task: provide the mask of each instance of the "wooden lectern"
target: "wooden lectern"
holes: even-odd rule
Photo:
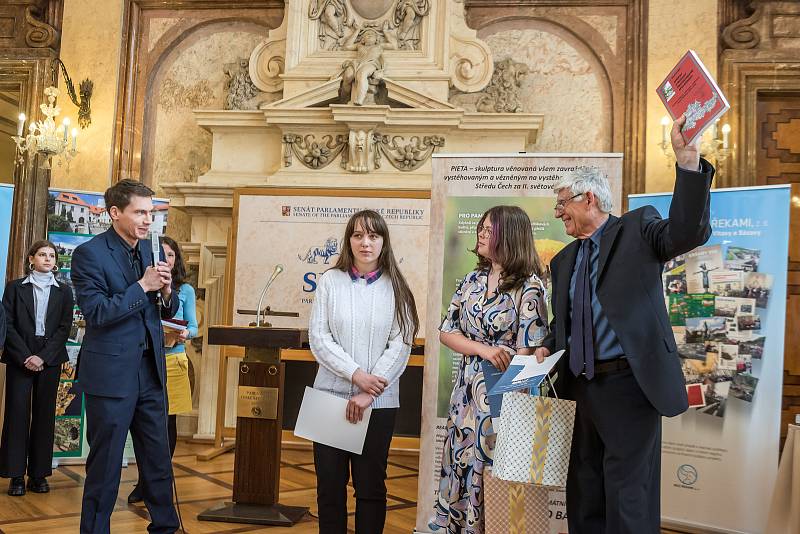
[[[301,348],[307,340],[307,330],[283,328],[259,327],[213,326],[208,328],[208,344],[245,346],[245,356],[239,367],[235,460],[232,502],[220,504],[199,514],[198,520],[284,526],[291,526],[302,518],[309,510],[305,507],[284,506],[278,503],[279,490],[283,399],[283,384],[286,366],[280,360],[280,350],[286,348]]]

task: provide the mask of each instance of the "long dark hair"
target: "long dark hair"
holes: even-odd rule
[[[29,274],[32,270],[30,267],[30,257],[35,256],[38,251],[43,248],[51,248],[56,256],[56,269],[58,266],[58,249],[55,244],[48,240],[36,240],[29,248],[25,257],[24,268],[25,273]]]
[[[177,242],[169,236],[161,236],[161,243],[170,247],[175,252],[175,260],[174,265],[171,271],[173,284],[174,284],[175,288],[181,288],[179,287],[187,281],[187,273],[181,249]]]
[[[502,205],[491,208],[485,212],[477,226],[479,232],[487,218],[492,224],[492,235],[488,245],[496,261],[502,266],[502,272],[499,287],[499,291],[510,291],[522,286],[527,279],[534,274],[540,278],[544,272],[543,265],[536,250],[531,223],[527,213],[517,206]],[[477,268],[488,272],[491,268],[492,264],[491,260],[477,253],[477,240],[473,251],[478,257]]]
[[[333,268],[349,273],[355,265],[354,255],[350,245],[350,239],[359,223],[366,232],[377,234],[383,238],[383,245],[378,261],[378,268],[391,280],[395,301],[395,317],[398,322],[405,342],[411,345],[419,329],[419,319],[416,307],[415,299],[404,277],[400,271],[391,246],[388,226],[380,214],[372,210],[363,210],[352,215],[347,224],[341,253]]]

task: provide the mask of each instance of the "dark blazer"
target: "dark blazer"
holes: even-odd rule
[[[618,337],[637,382],[648,399],[662,415],[673,416],[684,412],[688,407],[685,382],[664,300],[662,281],[663,264],[670,259],[705,243],[711,235],[710,218],[710,190],[714,169],[707,161],[701,159],[701,172],[678,171],[668,219],[662,219],[655,208],[647,206],[626,213],[620,217],[611,215],[601,239],[598,266],[596,294],[610,325]],[[553,317],[549,334],[543,344],[552,352],[568,348],[567,339],[570,329],[569,304],[569,288],[580,242],[576,239],[559,252],[551,261]],[[567,391],[574,377],[569,369],[569,353],[559,361],[559,376],[563,376]]]
[[[162,386],[166,385],[165,364],[161,318],[170,318],[176,313],[179,305],[177,296],[174,292],[169,304],[159,309],[156,304],[157,291],[146,293],[139,284],[125,248],[112,228],[77,247],[72,256],[71,273],[78,304],[87,323],[80,354],[77,374],[84,391],[92,395],[121,398],[138,392],[138,374],[148,332],[152,340],[159,380]],[[139,240],[138,245],[144,268],[152,264],[152,254],[149,240]]]
[[[24,368],[24,361],[34,353],[44,360],[46,366],[57,366],[67,361],[68,357],[65,345],[72,325],[74,301],[71,288],[64,283],[59,282],[59,286],[51,285],[45,322],[45,335],[47,339],[43,348],[36,350],[41,342],[37,342],[35,333],[36,329],[33,284],[22,284],[26,277],[10,281],[6,286],[3,298],[3,306],[5,310],[7,331],[4,351],[0,360],[4,363],[13,363]]]

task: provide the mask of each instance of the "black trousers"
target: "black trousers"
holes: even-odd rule
[[[646,398],[630,369],[598,375],[588,382],[583,376],[571,380],[577,407],[567,485],[567,513],[570,534],[660,534],[660,490],[661,416]]]
[[[317,481],[317,496],[319,519],[319,532],[327,534],[347,534],[347,486],[351,472],[356,499],[355,534],[379,534],[383,532],[386,513],[386,474],[389,448],[393,432],[397,408],[384,408],[372,410],[362,455],[355,454],[314,442],[314,456]]]
[[[30,371],[10,362],[6,367],[5,412],[0,449],[0,476],[8,478],[27,475],[35,478],[46,477],[52,474],[52,465],[56,399],[61,369],[61,365],[47,366],[40,372]]]

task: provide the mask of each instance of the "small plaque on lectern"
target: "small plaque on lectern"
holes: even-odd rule
[[[261,419],[277,419],[278,409],[278,388],[268,387],[242,386],[238,386],[237,417]]]

